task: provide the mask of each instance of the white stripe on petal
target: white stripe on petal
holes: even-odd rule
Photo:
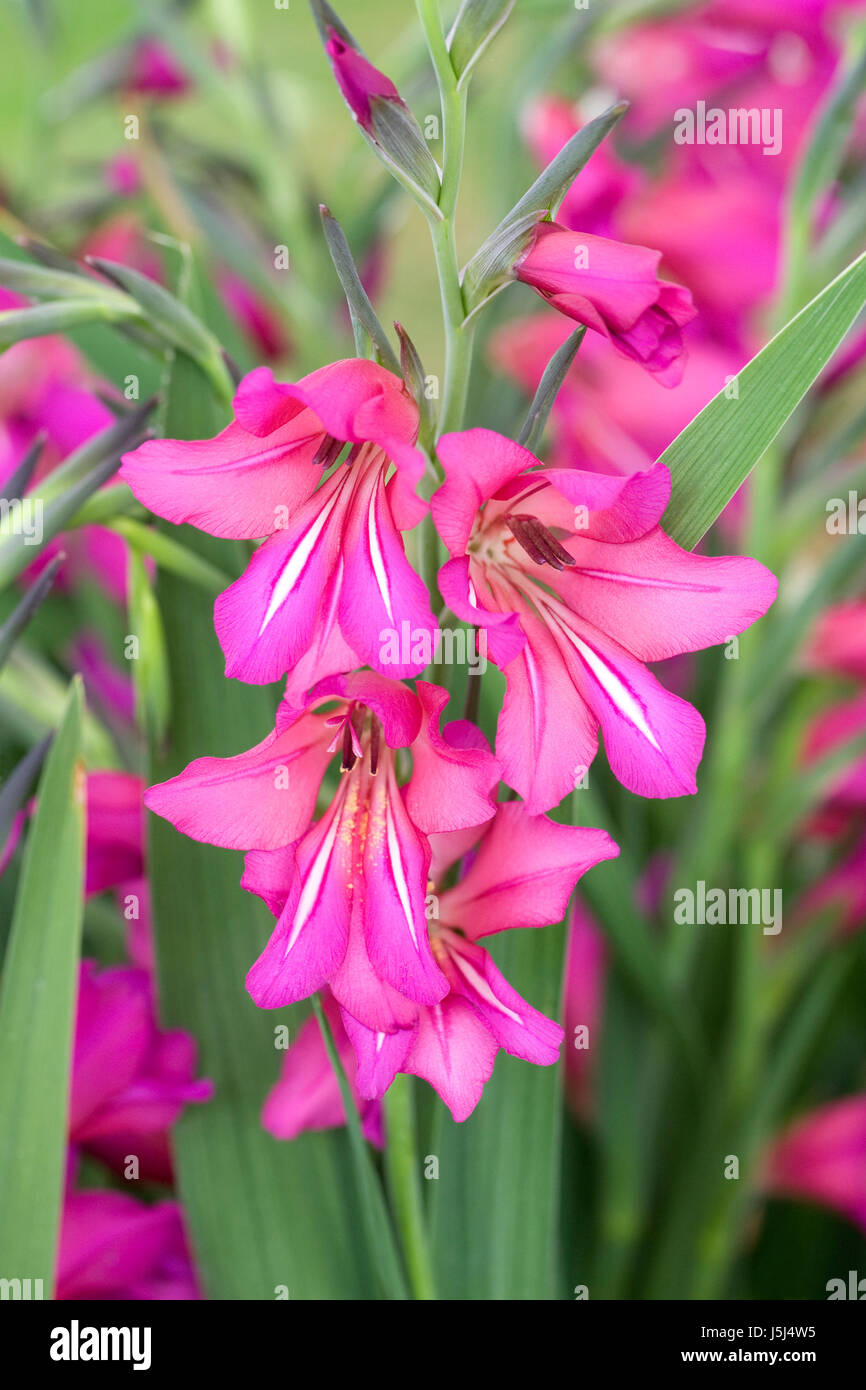
[[[295,547],[291,555],[279,575],[273,588],[269,605],[258,633],[259,638],[290,594],[300,578],[331,513],[336,505],[339,495],[337,491]]]
[[[374,487],[369,503],[367,527],[368,531],[368,538],[374,575],[389,618],[393,622],[393,612],[389,589],[387,574],[376,527],[375,508],[377,492]]]

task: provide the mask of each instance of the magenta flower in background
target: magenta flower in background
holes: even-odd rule
[[[447,478],[431,501],[435,524],[452,557],[440,571],[440,590],[452,610],[465,621],[485,626],[490,657],[505,670],[508,684],[497,732],[497,750],[506,783],[519,792],[533,813],[549,809],[573,789],[595,757],[600,727],[610,768],[625,787],[647,797],[692,794],[704,740],[704,720],[687,702],[667,692],[643,665],[720,642],[760,618],[775,598],[776,580],[759,562],[739,557],[709,558],[683,551],[659,526],[669,496],[670,476],[662,464],[626,479],[571,469],[543,469],[529,451],[490,430],[477,429],[442,437],[438,448]]]
[[[180,776],[148,790],[145,804],[194,839],[249,850],[242,884],[265,900],[278,919],[272,938],[247,977],[248,990],[260,1007],[276,1007],[305,998],[328,983],[340,1004],[369,1027],[389,1031],[412,1022],[421,1004],[442,998],[448,985],[429,948],[425,916],[431,833],[477,825],[494,815],[493,793],[499,769],[477,729],[463,720],[438,728],[447,695],[442,689],[419,681],[417,692],[369,671],[320,683],[303,709],[282,703],[274,732],[255,748],[230,759],[198,758]],[[335,753],[343,772],[326,812],[313,824],[317,794]],[[411,749],[412,775],[403,787],[397,779],[396,749]]]
[[[382,631],[399,631],[405,621],[414,633],[429,633],[436,629],[426,589],[407,561],[400,532],[415,526],[427,510],[414,489],[424,470],[424,457],[416,447],[418,409],[399,379],[370,361],[352,359],[321,368],[295,385],[276,383],[267,368],[256,369],[243,380],[235,398],[235,421],[215,439],[206,441],[149,441],[124,459],[121,475],[148,509],[177,523],[188,522],[219,536],[270,538],[255,553],[244,575],[217,599],[214,622],[226,657],[226,674],[254,683],[268,683],[289,672],[291,693],[296,700],[319,679],[366,664],[397,677],[421,674],[426,660],[383,660]],[[347,444],[349,456],[320,483],[323,470],[336,463]]]
[[[765,1189],[774,1195],[817,1203],[838,1212],[866,1232],[866,1095],[860,1094],[829,1103],[799,1119],[774,1142],[766,1159]]]
[[[569,229],[553,222],[540,222],[527,249],[513,267],[516,278],[534,288],[553,308],[609,338],[622,354],[639,363],[666,386],[675,386],[682,377],[685,362],[682,328],[696,316],[688,289],[658,279],[660,252]]]
[[[212,1082],[194,1079],[197,1044],[186,1032],[160,1030],[155,1019],[152,980],[146,971],[119,965],[101,971],[95,961],[81,963],[70,1103],[69,1142],[90,1152],[121,1173],[129,1156],[138,1157],[140,1178],[170,1183],[172,1171],[169,1131],[187,1103],[203,1103],[213,1096]]]
[[[202,1298],[184,1232],[181,1209],[177,1203],[168,1201],[147,1205],[124,1193],[107,1190],[67,1192],[63,1209],[55,1297],[59,1300],[119,1300],[142,1301],[195,1300]]]
[[[170,48],[153,38],[146,37],[141,39],[134,45],[124,83],[125,91],[166,99],[181,97],[187,93],[191,85],[189,79]]]

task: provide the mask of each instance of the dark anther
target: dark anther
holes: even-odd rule
[[[567,566],[574,566],[575,560],[546,527],[534,516],[522,514],[505,517],[506,523],[515,538],[533,562],[542,565],[547,564],[560,571]]]
[[[321,466],[326,470],[331,467],[344,447],[344,442],[326,434],[323,439],[313,459],[314,466]]]
[[[354,464],[364,446],[360,442],[353,445],[348,454],[345,461],[345,465],[348,469]]]
[[[380,742],[380,727],[377,719],[374,715],[371,721],[370,742],[370,771],[372,775],[376,775],[378,766]]]
[[[342,745],[342,771],[350,771],[353,767],[356,761],[356,753],[354,747],[354,743],[353,730],[350,718],[346,718],[343,726]]]

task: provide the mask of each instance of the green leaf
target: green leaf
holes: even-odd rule
[[[454,1300],[547,1300],[562,1295],[557,1267],[561,1112],[560,1067],[536,1067],[500,1052],[480,1103],[468,1120],[458,1126],[443,1110],[439,1135],[431,1139],[431,1151],[439,1160],[439,1179],[430,1183],[432,1242],[439,1298]],[[485,943],[509,982],[535,1007],[554,1018],[559,1012],[565,941],[564,927],[549,926],[541,930],[510,931]]]
[[[55,556],[35,581],[7,620],[0,627],[0,669],[4,665],[17,639],[29,623],[49,592],[65,557],[61,554]]]
[[[46,1292],[53,1286],[67,1142],[68,1090],[83,904],[84,846],[84,780],[79,758],[83,698],[80,678],[74,678],[64,715],[46,762],[38,793],[38,808],[28,836],[0,991],[0,1141],[0,1268],[6,1278],[43,1279]]]
[[[128,306],[117,296],[116,301],[96,298],[60,299],[27,308],[0,311],[0,349],[6,348],[22,340],[61,333],[92,323],[119,323],[139,316],[139,311],[131,300]]]
[[[517,441],[531,452],[535,453],[541,441],[550,411],[587,331],[586,326],[579,326],[553,355],[545,369]]]
[[[505,23],[514,7],[515,0],[463,0],[447,40],[448,49],[455,72],[461,83],[465,82],[471,71],[487,47]]]
[[[865,252],[806,306],[707,405],[661,455],[661,461],[672,470],[672,496],[662,523],[666,531],[683,547],[693,549],[748,476],[844,338],[866,302],[866,256]]]
[[[149,857],[161,1009],[166,1026],[187,1028],[199,1043],[200,1073],[213,1079],[217,1093],[210,1104],[189,1108],[177,1126],[175,1146],[180,1191],[207,1295],[221,1299],[273,1299],[278,1286],[286,1286],[292,1299],[345,1299],[369,1297],[377,1287],[364,1250],[345,1133],[305,1134],[290,1143],[276,1141],[262,1129],[260,1115],[264,1098],[278,1076],[283,1053],[275,1046],[275,1026],[295,1022],[299,1011],[259,1011],[245,992],[244,976],[274,927],[265,905],[239,887],[242,861],[238,854],[190,841],[158,817],[148,817]],[[209,596],[164,569],[158,574],[157,593],[164,621],[170,671],[172,718],[166,748],[153,750],[152,781],[171,777],[198,755],[229,755],[256,744],[273,725],[279,691],[226,680]],[[205,438],[225,423],[214,410],[208,385],[194,363],[179,353],[170,378],[166,430],[174,437]],[[165,528],[206,561],[239,572],[246,559],[244,548],[188,529]]]
[[[328,249],[347,301],[353,324],[358,325],[369,335],[380,364],[396,374],[400,374],[400,365],[363,286],[342,228],[325,205],[320,205],[320,213]]]

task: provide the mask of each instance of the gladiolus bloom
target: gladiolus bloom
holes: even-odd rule
[[[572,469],[542,469],[529,451],[490,430],[476,429],[442,437],[437,448],[447,477],[432,499],[434,522],[452,557],[439,572],[442,596],[460,619],[487,628],[489,655],[506,672],[507,691],[498,726],[497,752],[506,782],[521,794],[533,814],[551,808],[573,789],[593,760],[601,727],[609,764],[623,785],[642,796],[663,797],[694,793],[705,732],[702,718],[688,703],[665,690],[643,664],[722,642],[761,617],[775,597],[776,579],[759,562],[739,557],[708,558],[681,550],[658,525],[669,499],[670,475],[662,464],[624,479]]]
[[[249,850],[242,885],[262,896],[279,918],[273,936],[247,977],[248,990],[260,1007],[276,1007],[305,998],[328,983],[340,1003],[372,1028],[390,1031],[412,1021],[421,1003],[436,1002],[448,987],[430,949],[425,926],[430,834],[480,824],[494,814],[493,792],[499,769],[477,729],[461,720],[439,729],[439,718],[448,695],[438,687],[419,681],[417,692],[369,671],[321,682],[302,710],[282,703],[274,732],[252,750],[229,759],[201,758],[177,777],[148,791],[145,804],[197,840]],[[320,786],[335,753],[343,772],[330,805],[318,821],[311,823]],[[398,783],[395,751],[399,749],[411,749],[412,775],[405,787]]]
[[[268,683],[289,672],[291,693],[297,699],[321,678],[367,664],[398,678],[422,673],[426,660],[389,664],[382,654],[383,636],[407,622],[415,633],[436,630],[426,589],[407,561],[400,532],[417,524],[427,509],[414,490],[424,468],[424,457],[415,446],[419,420],[417,407],[400,380],[369,360],[346,360],[321,369],[294,385],[276,383],[269,369],[259,367],[243,380],[235,397],[235,421],[213,440],[191,442],[171,440],[148,441],[124,459],[121,475],[146,507],[176,523],[188,522],[215,535],[242,538],[269,537],[254,554],[243,576],[217,598],[215,624],[226,659],[226,674],[253,683]],[[346,462],[338,462],[348,444]]]
[[[801,1118],[776,1140],[769,1155],[765,1185],[772,1194],[819,1203],[840,1213],[866,1232],[866,1095],[861,1094],[830,1103]]]

